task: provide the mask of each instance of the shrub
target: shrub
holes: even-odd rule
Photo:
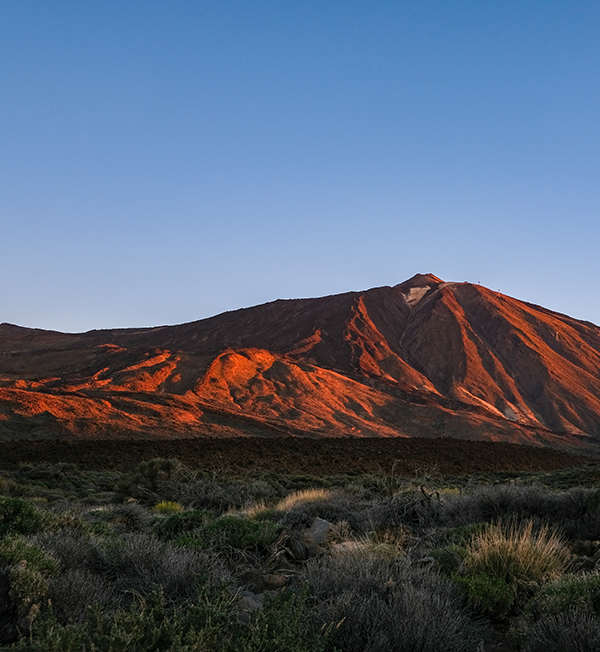
[[[202,527],[215,518],[210,511],[204,510],[189,510],[175,513],[165,519],[157,520],[154,525],[154,532],[162,538],[172,538],[184,532],[188,532]]]
[[[112,613],[121,606],[121,596],[117,593],[113,582],[85,568],[76,567],[67,569],[51,582],[48,592],[48,596],[53,606],[53,611],[57,621],[64,624],[70,621],[83,622],[87,615],[90,607],[96,606],[106,613]]]
[[[97,608],[90,610],[84,622],[78,624],[72,623],[61,626],[52,613],[35,624],[31,636],[21,639],[12,649],[24,652],[78,652],[82,650],[93,650],[97,652],[188,652],[214,652],[224,651],[231,636],[226,630],[235,626],[235,610],[233,596],[223,591],[215,595],[209,595],[205,590],[200,601],[183,609],[169,609],[159,588],[154,590],[144,599],[134,601],[129,610],[110,614],[103,613]]]
[[[103,518],[108,520],[114,526],[119,530],[125,532],[144,532],[150,529],[152,521],[152,517],[150,513],[146,508],[136,502],[131,502],[117,506],[107,512],[103,512]]]
[[[407,548],[408,544],[412,542],[413,538],[411,531],[405,526],[399,525],[401,526],[380,527],[371,533],[371,538],[374,543],[388,545],[397,547],[399,549],[403,549]]]
[[[35,535],[31,538],[32,542],[48,553],[52,558],[57,560],[61,569],[73,567],[89,567],[92,562],[92,544],[89,535],[83,533],[77,530],[67,529],[63,530],[40,532]]]
[[[429,570],[411,567],[406,559],[397,557],[392,559],[380,556],[363,548],[357,550],[356,554],[326,555],[309,561],[300,575],[308,584],[316,600],[312,610],[322,625],[334,624],[333,644],[346,652],[388,652],[395,649],[405,652],[461,652],[476,649],[483,632],[482,627],[471,619],[457,588]]]
[[[46,514],[41,511],[27,501],[21,498],[0,496],[0,537],[10,534],[30,534],[36,532],[44,527],[49,520]]]
[[[581,613],[593,613],[600,617],[600,573],[596,572],[590,574],[574,575],[565,575],[554,581],[542,586],[526,606],[526,612],[536,617],[554,615],[572,609]]]
[[[271,598],[267,597],[263,609],[254,614],[247,628],[239,630],[240,632],[233,640],[230,648],[231,652],[324,652],[333,633],[333,627],[317,627],[311,618],[308,603],[309,595],[306,587],[299,591],[284,590],[278,595]]]
[[[0,494],[10,495],[15,493],[19,491],[19,485],[13,480],[0,475]]]
[[[29,543],[21,538],[9,537],[0,540],[0,561],[7,565],[11,565],[24,564],[39,571],[44,575],[48,577],[56,575],[59,569],[57,562],[46,553],[38,547]]]
[[[561,507],[561,518],[558,524],[568,537],[581,539],[596,540],[600,538],[600,490],[596,490],[580,488],[573,488],[560,495]]]
[[[203,587],[196,603],[173,609],[169,607],[160,589],[155,589],[145,599],[134,601],[129,610],[111,614],[102,613],[98,608],[91,609],[83,622],[60,625],[52,613],[34,625],[31,636],[22,639],[12,649],[24,652],[78,652],[83,649],[102,652],[222,652],[323,652],[328,639],[319,628],[314,628],[308,616],[306,592],[285,592],[265,602],[264,609],[254,615],[249,625],[244,626],[237,622],[236,595],[224,590],[210,591]]]
[[[516,521],[535,517],[546,518],[551,511],[550,498],[550,492],[541,486],[531,485],[502,484],[498,485],[477,487],[471,494],[447,498],[444,502],[442,513],[444,521],[450,525],[466,525],[478,522],[489,522],[512,518]]]
[[[310,493],[300,492],[279,503],[277,509],[282,505],[290,505],[289,510],[280,517],[279,523],[289,529],[304,529],[310,527],[317,516],[332,523],[346,522],[353,532],[360,534],[367,534],[372,528],[367,502],[353,499],[340,493],[321,493],[321,490],[310,490]]]
[[[153,511],[158,514],[168,515],[176,513],[183,511],[183,506],[179,503],[172,501],[161,501],[153,507]]]
[[[120,498],[124,499],[128,497],[150,501],[152,500],[159,490],[160,484],[168,480],[175,469],[179,464],[178,460],[159,458],[143,461],[137,466],[134,473],[123,478],[116,484],[115,491]]]
[[[218,514],[225,512],[230,509],[240,508],[248,501],[249,495],[247,485],[239,481],[235,482],[230,480],[218,482],[214,477],[208,477],[201,473],[195,473],[180,463],[173,471],[170,477],[160,483],[160,495],[165,499],[181,503],[185,508],[198,509],[208,509]]]
[[[530,631],[527,642],[524,648],[525,652],[595,652],[600,649],[600,619],[590,614],[582,614],[572,610],[563,613],[541,619]]]
[[[376,502],[369,511],[369,518],[372,528],[376,529],[382,525],[391,526],[405,525],[419,531],[438,524],[440,520],[440,511],[441,505],[440,498],[437,492],[430,495],[424,487],[419,490],[409,490],[396,494],[390,498]]]
[[[143,597],[149,595],[155,585],[161,586],[166,602],[177,604],[197,598],[198,580],[203,579],[212,587],[230,580],[230,575],[215,555],[207,552],[176,547],[171,544],[145,534],[128,534],[118,540],[103,542],[94,546],[91,570],[109,580],[124,602],[129,602],[133,593]]]
[[[464,525],[483,521],[488,522],[511,519],[518,521],[536,520],[546,522],[563,531],[568,538],[600,539],[600,490],[581,488],[573,488],[561,493],[556,493],[537,485],[503,484],[499,485],[478,487],[471,494],[454,497],[447,497],[443,502],[441,513],[444,522],[450,525]]]
[[[479,574],[464,577],[456,575],[453,578],[457,585],[464,590],[470,602],[476,609],[489,616],[500,617],[504,615],[509,611],[515,600],[515,594],[511,586],[506,583],[503,579],[485,574]]]
[[[4,599],[6,603],[3,610],[5,617],[12,612],[14,624],[17,628],[22,628],[35,619],[40,609],[40,602],[47,592],[51,578],[58,574],[58,564],[52,558],[39,548],[20,538],[6,537],[0,540],[0,567],[4,565],[4,580],[6,587]],[[11,638],[10,630],[5,635]]]
[[[269,521],[259,521],[231,516],[224,516],[216,520],[208,523],[201,529],[189,534],[182,534],[176,540],[177,544],[208,549],[214,546],[221,547],[230,547],[240,549],[254,548],[263,549],[272,544],[277,538],[281,530],[281,526]]]

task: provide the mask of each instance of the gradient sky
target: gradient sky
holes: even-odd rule
[[[600,325],[600,3],[595,0],[359,1],[345,0],[201,1],[105,0],[93,2],[1,0],[0,15],[0,322],[67,331],[180,323],[280,298],[317,296],[398,283],[417,273],[431,272],[446,280],[478,282],[493,289]]]

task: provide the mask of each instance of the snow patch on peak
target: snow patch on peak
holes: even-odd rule
[[[415,304],[419,302],[428,291],[430,288],[429,284],[424,286],[416,287],[409,288],[408,292],[403,292],[403,297],[408,306],[412,308]]]

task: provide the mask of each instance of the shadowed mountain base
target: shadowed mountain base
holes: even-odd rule
[[[390,473],[393,465],[395,474],[408,475],[435,473],[446,475],[466,475],[475,473],[501,471],[543,471],[585,465],[597,460],[573,455],[558,450],[494,442],[457,440],[451,439],[343,438],[327,439],[283,438],[259,438],[219,439],[203,438],[199,439],[132,441],[81,440],[63,441],[17,441],[0,444],[0,468],[16,468],[20,463],[59,462],[76,463],[81,469],[106,469],[131,470],[142,461],[158,457],[179,459],[189,467],[203,469],[224,469],[236,472],[273,471],[284,473],[325,475],[347,473]]]

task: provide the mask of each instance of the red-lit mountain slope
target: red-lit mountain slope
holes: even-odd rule
[[[108,330],[73,335],[0,324],[0,439],[95,437],[164,437],[280,435],[323,436],[442,436],[595,448],[600,445],[600,329],[591,323],[579,321],[468,283],[446,283],[432,275],[418,275],[400,285],[313,299],[278,301],[183,325],[144,329]]]

